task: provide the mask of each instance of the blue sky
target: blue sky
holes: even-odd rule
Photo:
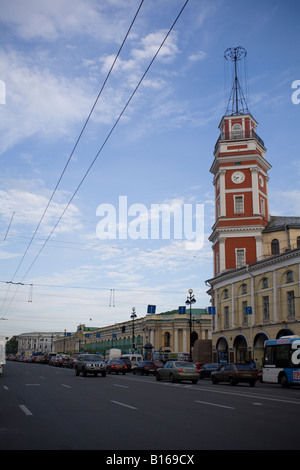
[[[271,163],[269,194],[271,215],[299,215],[300,190],[299,185],[300,168],[299,153],[300,105],[292,103],[293,82],[300,79],[300,62],[299,1],[243,0],[189,1],[174,28],[78,190],[80,182],[105,141],[125,105],[185,2],[181,0],[145,0],[104,89],[43,218],[44,212],[112,63],[139,6],[141,0],[12,0],[8,2],[0,0],[1,18],[0,80],[2,85],[0,111],[0,284],[1,301],[0,333],[8,336],[30,331],[74,331],[80,322],[90,326],[102,326],[129,320],[133,305],[139,317],[145,316],[148,303],[156,305],[159,313],[185,304],[188,288],[193,288],[198,308],[210,305],[205,280],[212,277],[212,250],[208,239],[214,220],[214,195],[210,168],[220,120],[225,111],[230,92],[232,70],[224,58],[224,51],[229,47],[242,46],[248,51],[241,73],[247,77],[248,107],[259,124],[257,131],[267,147],[266,159]],[[175,239],[171,231],[170,239],[120,239],[100,240],[96,231],[100,218],[96,214],[99,205],[110,204],[118,210],[119,196],[127,196],[128,205],[142,204],[150,210],[152,204],[203,205],[205,243],[200,250],[186,250],[185,239]]]

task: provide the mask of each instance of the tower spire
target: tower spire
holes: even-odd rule
[[[234,61],[234,80],[231,92],[225,115],[232,115],[249,114],[249,110],[241,87],[238,79],[237,68],[237,61],[241,60],[246,57],[247,53],[243,47],[239,46],[238,47],[230,48],[226,49],[224,56],[226,60]]]

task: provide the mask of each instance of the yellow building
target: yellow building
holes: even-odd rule
[[[99,328],[90,328],[83,325],[79,325],[76,332],[68,336],[55,340],[54,344],[55,352],[61,352],[65,351],[69,353],[76,352],[80,350],[87,350],[105,353],[108,349],[115,348],[121,349],[122,353],[129,353],[132,349],[134,343],[135,349],[143,354],[145,343],[151,343],[154,351],[169,352],[189,352],[190,344],[190,335],[189,308],[183,315],[177,310],[155,314],[148,314],[141,318],[137,318],[120,323],[116,323],[112,325]],[[205,308],[192,309],[192,340],[211,339],[211,317],[207,312]]]
[[[211,287],[209,291],[214,307],[212,339],[214,360],[224,360],[241,362],[253,360],[261,367],[265,339],[274,339],[286,335],[300,335],[300,248],[291,248],[299,246],[300,234],[299,218],[271,217],[270,221],[262,235],[264,257],[255,263],[231,270],[224,271],[212,279],[208,280],[207,284]]]

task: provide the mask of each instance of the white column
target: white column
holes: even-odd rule
[[[274,270],[273,273],[273,313],[274,317],[273,320],[274,322],[278,322],[278,318],[277,301],[277,289],[276,274],[276,270]]]
[[[258,182],[258,167],[252,167],[254,168],[250,168],[251,173],[252,185],[252,194],[253,210],[253,214],[260,214],[259,201]]]
[[[220,272],[221,272],[226,269],[225,260],[225,239],[223,238],[221,239],[220,237],[219,242],[219,262]]]
[[[178,346],[178,330],[175,326],[174,331],[174,351],[177,352],[179,351]]]
[[[221,169],[219,172],[220,178],[219,176],[220,182],[220,217],[226,217],[226,208],[225,189],[225,175],[226,171],[225,169]]]

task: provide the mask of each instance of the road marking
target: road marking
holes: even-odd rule
[[[122,403],[117,401],[111,400],[111,402],[131,409],[136,409],[138,408]]]
[[[9,390],[8,386],[4,385],[3,387],[5,390]]]
[[[19,406],[22,410],[27,416],[31,416],[32,414],[28,408],[24,405],[19,405]]]
[[[232,409],[232,410],[236,409],[236,408],[228,406],[212,403],[196,400],[196,403],[206,404],[207,405],[219,407],[228,409]]]
[[[114,384],[114,386],[122,388],[124,388],[128,389],[130,387],[126,386],[117,384]]]
[[[285,399],[274,397],[267,397],[254,394],[231,392],[219,390],[214,390],[209,388],[197,387],[197,391],[208,391],[211,393],[216,393],[229,395],[233,395],[241,397],[253,398],[257,398],[261,400],[273,401],[277,402],[281,402],[289,404],[293,404],[300,405],[300,401],[296,401],[289,399]]]
[[[62,386],[67,388],[71,388],[71,386],[65,384],[61,384]]]
[[[29,386],[40,386],[40,384],[39,383],[35,383],[31,384],[29,383],[24,385]]]

